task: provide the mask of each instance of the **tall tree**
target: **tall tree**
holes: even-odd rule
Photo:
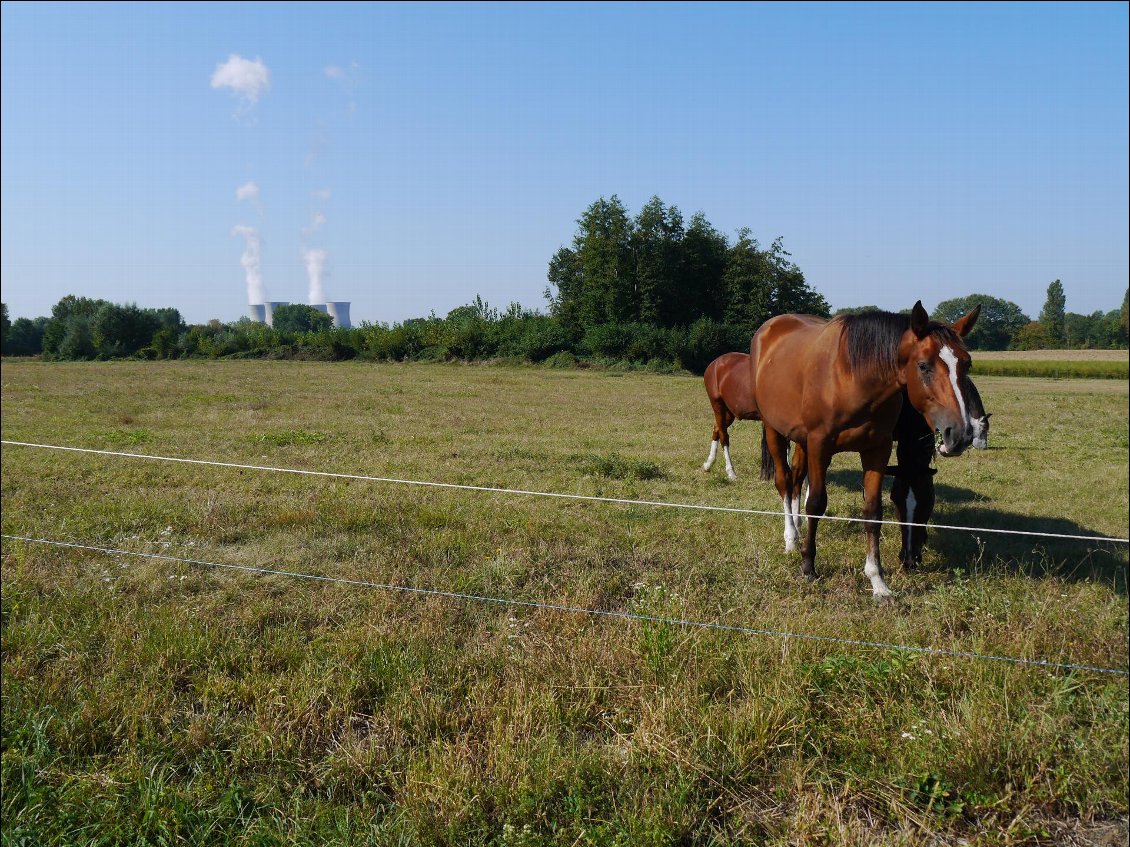
[[[636,309],[635,319],[641,322],[655,325],[668,324],[678,293],[682,243],[685,236],[682,215],[675,206],[667,208],[659,197],[653,196],[636,217],[631,238],[631,247],[635,263]]]
[[[774,314],[803,313],[826,317],[830,315],[830,306],[823,296],[809,286],[799,268],[790,258],[791,254],[784,249],[782,236],[774,240],[767,253],[774,275],[774,297],[772,308]]]
[[[692,216],[683,240],[680,279],[676,297],[664,323],[669,326],[688,326],[701,316],[720,322],[723,318],[725,309],[725,290],[724,275],[729,247],[726,237],[712,226],[703,212],[699,211]]]
[[[582,277],[582,289],[580,301],[580,318],[586,326],[612,322],[625,322],[633,320],[637,313],[634,274],[630,243],[633,226],[625,208],[617,196],[613,195],[610,199],[600,198],[589,207],[578,222],[579,226],[574,248],[580,260]]]
[[[773,292],[773,270],[766,254],[760,250],[758,241],[752,237],[749,227],[738,230],[737,239],[728,252],[724,276],[726,296],[724,318],[727,323],[743,327],[750,335],[772,314]]]
[[[550,260],[547,275],[548,286],[545,290],[545,297],[549,303],[550,313],[559,320],[562,326],[570,333],[577,333],[583,330],[584,325],[581,313],[581,301],[583,294],[583,270],[579,255],[575,249],[562,246]]]
[[[972,294],[967,296],[942,301],[930,312],[932,319],[952,323],[979,304],[982,308],[976,325],[965,341],[969,349],[994,350],[1007,349],[1014,335],[1030,322],[1030,318],[1024,314],[1018,305],[1010,301],[984,294]]]
[[[1057,279],[1048,285],[1046,300],[1039,317],[1039,323],[1044,326],[1051,340],[1057,344],[1062,344],[1065,339],[1065,330],[1066,298],[1061,280]]]

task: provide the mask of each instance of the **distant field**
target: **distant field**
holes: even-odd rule
[[[1054,351],[973,351],[973,375],[1022,376],[1062,379],[1069,378],[1111,379],[1125,380],[1130,379],[1130,360],[1126,351],[1108,350],[1097,351],[1075,350]]]
[[[994,361],[998,360],[1045,361],[1071,361],[1126,362],[1130,361],[1130,350],[1121,350],[1043,350],[1021,351],[975,351],[974,355],[977,360]]]
[[[701,629],[212,569],[202,565],[4,541],[2,565],[2,815],[5,844],[124,843],[559,845],[1054,843],[1068,838],[1125,844],[1130,736],[1127,677]],[[883,528],[883,555],[898,602],[876,606],[863,573],[864,543],[857,524],[822,523],[816,584],[799,580],[799,556],[783,553],[779,518],[555,500],[2,447],[2,532],[213,562],[640,615],[1127,669],[1127,545],[933,530],[922,570],[896,571],[897,530]],[[733,432],[737,484],[701,471],[713,422],[700,379],[683,376],[460,365],[265,362],[74,363],[4,361],[0,410],[4,439],[139,453],[495,487],[770,510],[780,507],[772,485],[757,480],[758,425],[739,422]],[[1130,511],[1128,383],[984,377],[977,382],[992,419],[991,449],[939,462],[937,523],[1125,538]],[[857,456],[838,456],[831,471],[830,515],[859,516],[862,504]]]

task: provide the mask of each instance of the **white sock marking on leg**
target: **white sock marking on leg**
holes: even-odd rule
[[[732,464],[729,447],[727,444],[723,449],[727,475],[730,480],[737,480],[737,475]]]
[[[864,570],[871,582],[873,590],[873,596],[878,598],[892,596],[892,593],[882,577],[880,568],[878,558],[868,554],[865,564]]]
[[[786,552],[793,552],[796,548],[796,541],[798,536],[798,532],[793,519],[793,502],[789,497],[783,498],[784,510],[784,539]]]
[[[709,471],[711,468],[716,458],[719,441],[716,439],[712,441],[708,457],[703,466],[703,471]]]

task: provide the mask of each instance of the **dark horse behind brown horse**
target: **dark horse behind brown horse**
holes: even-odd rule
[[[921,564],[923,548],[927,537],[926,525],[932,515],[935,499],[933,476],[937,470],[931,466],[935,456],[934,433],[925,419],[906,398],[904,389],[903,402],[893,436],[898,445],[896,465],[886,468],[887,474],[894,478],[891,495],[901,533],[900,562],[908,569]],[[972,448],[988,450],[989,420],[992,414],[985,411],[981,397],[973,381],[968,379],[966,391],[973,432]]]
[[[816,529],[827,505],[826,473],[834,453],[859,452],[863,466],[867,544],[866,572],[876,598],[891,596],[879,559],[879,521],[882,516],[882,485],[904,399],[923,417],[928,427],[925,434],[941,433],[940,455],[957,456],[972,444],[977,433],[971,414],[969,370],[972,362],[963,340],[973,328],[981,307],[977,307],[950,326],[930,319],[919,301],[909,316],[876,311],[829,320],[805,315],[782,315],[763,323],[751,341],[750,372],[755,412],[763,421],[766,445],[784,507],[786,550],[795,549],[800,503],[800,485],[807,475],[809,487],[805,508],[808,524],[802,552],[802,574],[815,579]],[[787,458],[790,441],[797,446],[791,470]]]

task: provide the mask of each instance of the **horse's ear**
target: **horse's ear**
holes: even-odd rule
[[[981,304],[977,304],[970,312],[956,321],[953,325],[953,329],[960,337],[965,338],[972,330],[975,325],[981,309]]]
[[[924,338],[928,333],[929,317],[920,300],[915,303],[911,313],[911,328],[919,339]]]

